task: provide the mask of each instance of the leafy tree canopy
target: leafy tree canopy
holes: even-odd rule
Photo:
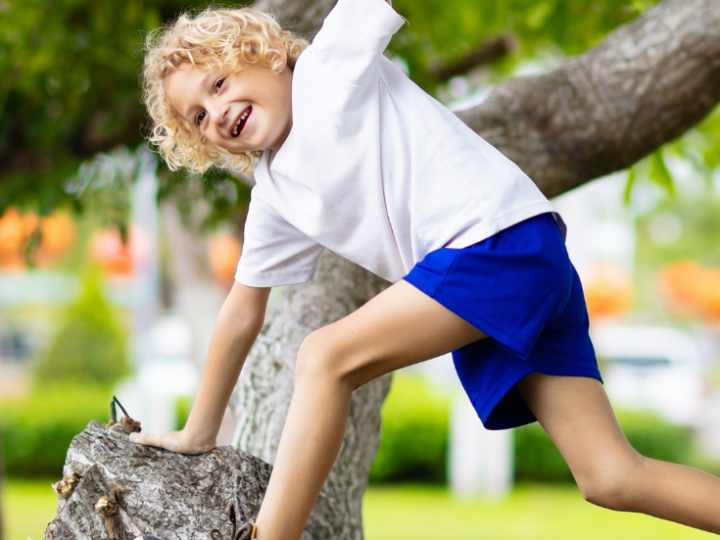
[[[512,52],[498,68],[503,71],[517,63],[548,49],[571,55],[578,54],[599,43],[610,31],[631,20],[657,1],[609,0],[588,1],[568,0],[516,0],[480,2],[476,0],[428,0],[420,2],[412,0],[395,0],[393,4],[410,21],[393,41],[390,48],[409,62],[412,77],[429,90],[438,82],[428,68],[435,62],[454,62],[485,41],[501,35],[511,36]]]
[[[132,148],[141,143],[145,114],[139,99],[138,75],[141,63],[140,46],[146,33],[184,10],[203,8],[207,3],[188,0],[108,0],[100,3],[87,0],[0,0],[0,211],[12,204],[32,207],[42,213],[63,204],[79,202],[63,187],[68,178],[76,173],[80,161],[123,144]],[[393,41],[390,52],[406,60],[411,76],[430,92],[435,92],[443,80],[436,67],[459,62],[480,44],[508,35],[508,49],[487,70],[499,76],[510,72],[517,63],[547,49],[562,54],[576,54],[600,42],[608,32],[632,19],[656,1],[640,0],[489,0],[481,3],[476,0],[395,0],[395,5],[410,21]],[[237,190],[215,172],[212,181],[200,188],[200,195],[211,200],[219,219],[230,214],[233,200],[238,200]],[[160,193],[167,195],[184,190],[184,175],[165,175]]]
[[[139,47],[146,32],[190,3],[177,0],[133,0],[98,2],[83,0],[0,0],[0,198],[0,207],[13,203],[32,205],[45,212],[69,198],[62,189],[62,180],[75,172],[80,160],[121,144],[137,145],[141,138],[140,128],[144,115],[138,96]]]

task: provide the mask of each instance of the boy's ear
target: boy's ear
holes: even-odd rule
[[[274,37],[273,39],[279,47],[278,48],[279,56],[280,54],[281,63],[280,67],[276,70],[278,74],[283,72],[288,66],[288,57],[286,48],[280,39]]]
[[[284,46],[283,46],[281,50],[281,54],[282,66],[280,70],[279,68],[279,72],[283,72],[284,70],[288,68],[288,57],[287,52]]]

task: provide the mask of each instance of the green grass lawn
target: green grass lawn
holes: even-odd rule
[[[2,494],[3,514],[3,521],[7,540],[39,540],[43,538],[46,525],[55,517],[57,505],[57,496],[49,485],[56,480],[7,480]]]
[[[443,488],[411,486],[375,487],[367,491],[364,507],[366,540],[576,540],[696,540],[709,539],[715,536],[640,515],[614,513],[594,507],[584,502],[574,487],[553,487],[533,485],[519,487],[507,498],[496,501],[479,499],[467,500],[456,499]],[[50,481],[24,481],[12,480],[7,482],[3,494],[5,529],[7,540],[41,540],[46,524],[54,517],[57,501],[56,496],[49,486]]]
[[[595,507],[585,502],[575,487],[519,486],[509,497],[496,501],[479,499],[463,500],[455,498],[443,488],[409,486],[376,488],[367,491],[364,503],[365,540],[609,540],[708,540],[716,536],[689,528],[640,515],[612,512]]]

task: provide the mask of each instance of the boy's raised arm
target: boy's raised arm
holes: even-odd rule
[[[236,282],[224,302],[215,325],[199,390],[186,425],[182,431],[162,434],[133,433],[129,436],[133,442],[150,445],[185,454],[200,454],[215,448],[217,435],[226,407],[247,355],[262,327],[270,288],[258,288],[248,287]]]

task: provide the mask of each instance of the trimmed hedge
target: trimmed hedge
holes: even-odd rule
[[[79,386],[39,387],[30,397],[18,402],[0,402],[0,436],[7,475],[11,477],[60,477],[67,449],[73,437],[84,429],[90,420],[106,421],[109,417],[110,389]],[[383,435],[378,454],[370,472],[370,481],[374,483],[407,482],[442,483],[446,481],[446,471],[450,402],[450,397],[438,391],[422,379],[401,374],[396,379],[383,409]],[[668,424],[650,413],[619,413],[619,420],[630,442],[641,454],[659,459],[686,464],[690,461],[693,444],[690,432],[684,428]],[[520,481],[545,482],[573,482],[570,471],[557,450],[539,425],[535,423],[515,430],[516,479]],[[186,417],[190,406],[190,400],[177,403],[181,418]]]
[[[113,309],[103,297],[99,278],[88,273],[83,280],[84,291],[76,303],[67,308],[63,322],[35,370],[36,380],[50,384],[66,383],[111,386],[130,373],[127,351],[128,338]]]
[[[440,483],[445,482],[449,423],[450,399],[434,391],[432,386],[423,380],[400,374],[395,379],[390,393],[382,411],[383,419],[382,441],[370,473],[370,482],[421,482]],[[667,423],[650,412],[621,412],[617,416],[629,441],[638,452],[652,458],[684,464],[691,462],[694,445],[691,432],[685,428]],[[539,424],[534,423],[515,430],[515,457],[516,477],[518,481],[557,483],[573,483],[573,478],[564,460]]]
[[[413,481],[431,483],[444,483],[446,479],[447,445],[450,400],[448,396],[433,390],[432,386],[422,379],[405,375],[397,375],[394,379],[391,389],[382,410],[382,439],[376,458],[370,471],[369,481],[373,483]]]
[[[30,477],[61,478],[66,452],[73,437],[82,431],[91,420],[107,421],[109,417],[109,405],[112,395],[111,391],[105,388],[69,386],[43,387],[37,389],[22,401],[0,402],[0,442],[5,463],[5,470],[8,477]]]

